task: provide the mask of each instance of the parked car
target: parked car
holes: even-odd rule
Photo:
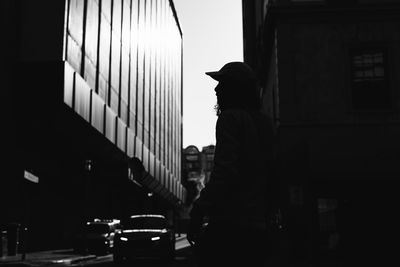
[[[121,229],[120,220],[114,219],[109,220],[107,219],[95,219],[92,221],[86,222],[86,223],[81,230],[77,235],[74,241],[74,250],[78,252],[85,253],[90,253],[98,255],[106,254],[111,253],[114,246],[114,240],[115,234]]]
[[[115,239],[113,254],[114,263],[120,263],[126,260],[143,259],[153,259],[172,260],[175,256],[175,232],[172,226],[169,226],[165,216],[157,214],[143,214],[139,215],[134,215],[129,218],[129,220],[123,223],[123,229],[115,235]]]

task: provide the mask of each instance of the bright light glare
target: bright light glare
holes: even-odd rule
[[[160,237],[152,237],[151,240],[154,241],[160,240]]]
[[[142,214],[140,215],[132,215],[131,218],[136,218],[147,217],[162,218],[166,218],[162,215],[152,214]]]
[[[165,229],[132,229],[130,230],[124,230],[123,233],[131,233],[144,232],[161,233],[165,233],[168,231]]]

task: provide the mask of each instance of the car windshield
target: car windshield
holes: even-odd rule
[[[159,217],[131,217],[127,225],[128,228],[133,229],[162,229],[166,228],[166,223],[165,218]]]
[[[101,234],[105,234],[109,232],[110,230],[109,226],[106,224],[90,224],[86,225],[86,230],[88,233]]]

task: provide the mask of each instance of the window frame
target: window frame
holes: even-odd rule
[[[391,76],[390,51],[389,47],[385,44],[353,44],[348,47],[347,59],[348,63],[347,79],[348,87],[348,110],[352,113],[389,113],[393,112],[394,106],[394,96],[393,87],[391,81]],[[370,53],[376,53],[380,51],[383,55],[383,59],[384,81],[383,79],[384,87],[388,96],[388,102],[385,106],[379,107],[359,107],[355,107],[354,102],[354,90],[355,88],[353,80],[354,67],[353,62],[355,55],[360,55]],[[366,106],[369,104],[365,104]]]

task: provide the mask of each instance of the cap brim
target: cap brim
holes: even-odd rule
[[[219,72],[217,71],[213,71],[215,72],[206,72],[205,74],[209,76],[215,80],[219,81],[223,75]]]

